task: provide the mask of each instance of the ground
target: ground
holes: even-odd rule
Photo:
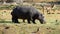
[[[60,34],[60,25],[48,24],[16,24],[12,23],[14,24],[10,23],[1,23],[0,26],[0,34]],[[39,31],[36,30],[39,28]],[[34,33],[35,32],[37,33]]]
[[[11,22],[11,18],[12,17],[11,14],[10,14],[12,10],[0,10],[0,34],[60,34],[60,15],[59,12],[60,10],[55,10],[55,12],[52,11],[51,9],[51,14],[47,14],[46,10],[44,10],[45,12],[44,12],[44,17],[45,17],[46,24],[41,24],[41,23],[40,24],[38,20],[35,21],[38,24],[33,24],[32,22],[31,24],[28,24],[27,21],[24,24],[21,19],[19,19],[20,24],[13,23]],[[43,10],[41,10],[41,14]],[[52,13],[54,13],[53,15]],[[40,10],[39,10],[40,11]],[[39,30],[38,29],[39,29]],[[37,30],[38,30],[38,31]],[[35,32],[35,33],[34,33]]]

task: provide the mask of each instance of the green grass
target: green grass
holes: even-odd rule
[[[6,10],[10,9],[9,10],[13,9],[16,5],[2,5],[1,7],[0,5],[0,10],[6,9]]]

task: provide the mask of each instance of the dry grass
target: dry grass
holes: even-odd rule
[[[5,24],[1,23],[0,26],[0,34],[60,34],[60,25],[47,24],[15,24],[7,23]],[[36,30],[39,28],[39,31]],[[32,33],[32,32],[36,32],[37,33]],[[8,27],[10,28],[7,28]]]
[[[59,10],[55,10],[54,14],[52,14],[53,12],[52,10],[50,10],[51,14],[47,14],[46,10],[44,10],[45,12],[44,12],[45,19],[47,23],[46,24],[40,24],[38,20],[36,20],[36,22],[37,24],[33,24],[31,23],[31,24],[27,24],[27,20],[26,23],[23,23],[22,20],[19,20],[21,23],[20,24],[15,24],[15,23],[0,23],[0,34],[60,34],[60,14],[56,14],[59,13]],[[12,10],[0,10],[0,21],[4,20],[3,21],[11,21],[11,15],[10,14]],[[39,31],[35,33],[31,33],[37,31],[38,28],[39,28]],[[40,10],[39,10],[40,11]],[[42,10],[41,10],[42,11]],[[41,12],[42,13],[42,12]],[[57,20],[57,21],[56,20]]]

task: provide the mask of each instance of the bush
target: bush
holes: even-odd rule
[[[0,10],[7,9],[12,9],[17,5],[2,5],[4,6],[0,6]]]

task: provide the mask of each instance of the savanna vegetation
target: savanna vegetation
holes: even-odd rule
[[[20,24],[16,24],[11,21],[11,16],[12,18],[11,13],[12,9],[15,8],[16,5],[1,5],[0,8],[0,34],[60,34],[60,5],[54,5],[54,7],[53,8],[48,10],[44,7],[44,15],[46,23],[47,24],[40,24],[38,20],[36,20],[36,23],[38,24],[33,24],[31,21],[31,24],[28,24],[26,19],[24,24],[21,18],[20,20],[19,18]],[[41,12],[42,14],[43,12],[43,8],[40,6],[33,6],[37,8],[37,10]],[[49,11],[48,13],[46,12]]]

